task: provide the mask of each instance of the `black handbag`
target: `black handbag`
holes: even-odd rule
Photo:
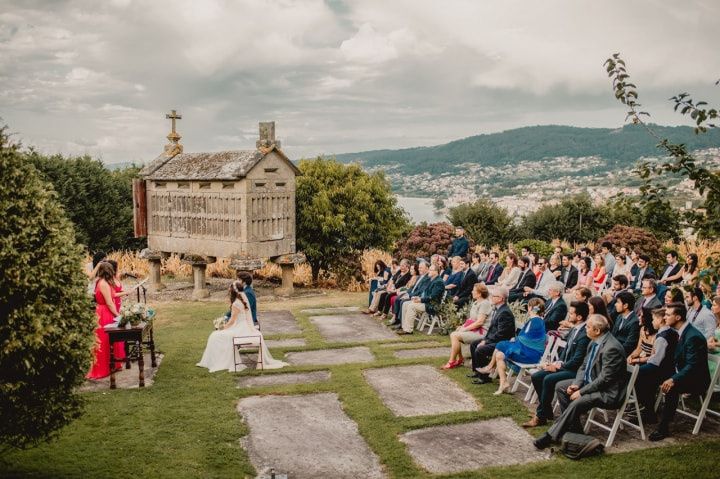
[[[563,454],[570,459],[577,460],[584,458],[602,454],[604,451],[604,444],[600,442],[597,438],[583,434],[574,433],[568,432],[563,435],[560,449]]]

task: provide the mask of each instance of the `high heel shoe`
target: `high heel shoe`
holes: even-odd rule
[[[448,361],[445,365],[441,367],[441,369],[446,370],[452,369],[457,367],[463,364],[464,360],[463,359],[459,359],[459,360],[452,361]]]
[[[494,369],[487,366],[485,367],[476,369],[477,372],[481,374],[491,374],[493,370]]]
[[[501,384],[498,389],[498,390],[493,393],[494,396],[499,396],[505,393],[508,393],[509,391],[509,384]]]

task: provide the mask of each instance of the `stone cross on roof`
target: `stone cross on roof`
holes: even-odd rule
[[[170,157],[183,152],[183,147],[178,143],[181,137],[176,131],[176,120],[182,119],[182,115],[178,114],[174,109],[168,114],[166,114],[166,119],[171,119],[172,123],[172,131],[168,134],[167,139],[171,142],[165,146],[164,151],[166,156]]]

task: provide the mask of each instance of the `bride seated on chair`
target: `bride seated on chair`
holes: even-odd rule
[[[262,369],[278,369],[288,365],[281,361],[273,359],[269,352],[262,335],[254,326],[247,298],[242,291],[242,283],[235,280],[229,288],[231,308],[231,315],[229,320],[217,330],[211,333],[208,339],[206,348],[200,361],[197,366],[208,368],[210,372],[225,370],[232,372],[236,370],[235,355],[233,338],[243,337],[242,343],[261,347],[261,354],[258,354],[258,362],[262,357]],[[238,370],[246,369],[244,365],[238,365]]]

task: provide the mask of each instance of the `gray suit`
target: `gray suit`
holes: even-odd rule
[[[580,422],[581,415],[595,407],[614,409],[618,408],[624,399],[627,386],[627,366],[625,354],[622,344],[608,332],[603,337],[598,338],[599,342],[592,364],[588,364],[592,348],[593,342],[590,343],[583,364],[578,370],[575,378],[559,382],[556,386],[556,393],[563,413],[547,432],[556,442],[560,440],[565,432],[582,432],[582,426]],[[570,384],[580,386],[580,398],[572,401],[566,391]],[[586,368],[590,368],[590,382],[585,381]]]

